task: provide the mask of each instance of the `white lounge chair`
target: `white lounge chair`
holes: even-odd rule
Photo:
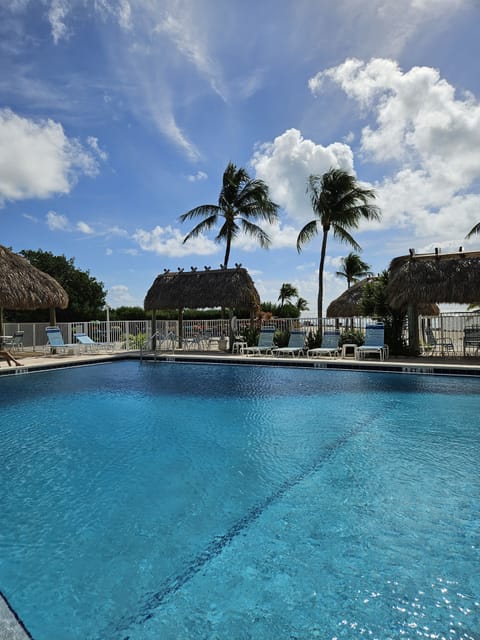
[[[321,347],[312,348],[307,351],[307,357],[320,357],[324,356],[331,357],[339,357],[341,349],[340,350],[339,345],[340,331],[325,331],[322,338],[322,342]]]
[[[106,342],[102,343],[100,342],[96,342],[90,338],[87,334],[83,333],[78,333],[74,335],[77,341],[84,349],[85,353],[91,353],[103,351],[113,351],[114,344]]]
[[[267,354],[271,353],[274,346],[273,341],[276,329],[273,325],[272,327],[263,327],[260,332],[257,346],[245,347],[243,349],[243,355],[256,355]]]
[[[305,332],[297,330],[292,330],[290,334],[288,345],[287,347],[283,347],[272,349],[272,354],[276,356],[288,355],[295,356],[304,355],[305,337]]]
[[[389,352],[387,346],[384,341],[384,323],[377,323],[375,324],[367,324],[366,329],[365,341],[364,345],[358,347],[356,351],[356,359],[362,359],[368,354],[378,354],[381,361],[388,357]]]

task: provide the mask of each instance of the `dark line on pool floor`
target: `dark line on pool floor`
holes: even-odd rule
[[[267,508],[280,499],[289,491],[310,475],[316,472],[329,458],[379,416],[371,416],[362,423],[323,449],[322,454],[295,476],[281,484],[278,489],[258,504],[253,506],[247,513],[233,524],[223,535],[214,537],[206,546],[189,564],[182,572],[166,578],[156,592],[147,598],[136,614],[120,620],[111,633],[118,639],[120,633],[127,632],[127,635],[122,636],[122,640],[130,640],[131,637],[128,632],[129,627],[140,625],[154,617],[154,611],[160,607],[168,598],[174,594],[193,578],[204,566],[216,557],[239,535],[261,516]],[[103,633],[99,638],[106,639]]]

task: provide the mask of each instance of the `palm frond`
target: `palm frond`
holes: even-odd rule
[[[196,237],[200,234],[209,230],[217,224],[217,215],[213,215],[203,220],[198,224],[187,234],[183,240],[183,245],[190,239]]]
[[[240,222],[244,232],[257,240],[262,248],[267,248],[271,245],[271,240],[267,233],[263,229],[257,225],[247,220],[242,218]]]
[[[361,250],[360,246],[348,232],[346,229],[341,226],[337,225],[332,225],[334,237],[344,243],[349,244],[357,250]]]
[[[193,219],[199,217],[210,217],[214,215],[217,216],[221,210],[219,206],[211,204],[206,204],[198,206],[179,216],[179,222],[185,222],[186,220]]]
[[[314,237],[318,234],[318,220],[312,220],[304,226],[300,232],[297,239],[297,251],[300,253],[303,245],[307,243]]]

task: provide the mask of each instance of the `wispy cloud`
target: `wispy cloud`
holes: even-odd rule
[[[187,176],[188,181],[193,182],[202,181],[207,179],[208,177],[207,173],[206,173],[202,171],[198,171],[196,174],[190,175]]]
[[[51,27],[53,40],[56,45],[61,39],[68,39],[70,32],[65,22],[65,19],[69,12],[71,3],[67,0],[51,0],[50,6],[48,10],[48,17]]]
[[[54,211],[49,211],[46,215],[46,223],[50,230],[55,231],[64,231],[69,230],[69,223],[68,219],[65,215],[59,214]]]
[[[86,235],[91,235],[96,234],[94,230],[91,226],[86,223],[82,221],[78,221],[76,225],[76,229],[82,233]]]

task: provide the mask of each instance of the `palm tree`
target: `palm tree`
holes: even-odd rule
[[[309,310],[308,304],[307,300],[299,296],[295,305],[300,312]]]
[[[370,270],[370,265],[361,260],[360,256],[354,252],[350,252],[347,256],[342,258],[341,260],[343,271],[336,271],[337,276],[345,277],[347,281],[347,288],[349,289],[352,283],[356,282],[363,277],[374,275]]]
[[[218,204],[207,204],[196,207],[180,216],[180,222],[197,218],[204,218],[184,238],[183,243],[196,236],[217,226],[222,218],[224,219],[215,238],[216,243],[225,242],[226,246],[223,266],[227,268],[230,255],[232,241],[242,231],[257,240],[262,248],[268,248],[270,241],[268,234],[251,220],[263,220],[269,223],[275,222],[278,217],[278,205],[270,200],[268,187],[262,180],[251,179],[245,169],[238,168],[230,161],[223,175],[223,184],[218,200]]]
[[[323,309],[323,276],[328,234],[332,228],[334,237],[349,244],[356,250],[360,250],[360,246],[349,233],[348,229],[357,228],[361,219],[376,220],[380,218],[380,210],[368,202],[375,197],[373,190],[361,188],[356,181],[355,177],[342,170],[332,168],[322,176],[310,175],[308,180],[307,191],[310,195],[312,207],[316,218],[305,225],[298,235],[297,242],[297,251],[301,251],[303,245],[316,236],[320,227],[323,232],[319,270],[318,316],[321,320]]]
[[[296,287],[289,283],[283,283],[280,289],[280,294],[278,298],[281,304],[280,305],[282,308],[286,302],[291,303],[291,299],[294,297],[298,297],[298,291]]]
[[[468,239],[475,234],[480,233],[480,223],[477,223],[470,231],[465,238]]]

